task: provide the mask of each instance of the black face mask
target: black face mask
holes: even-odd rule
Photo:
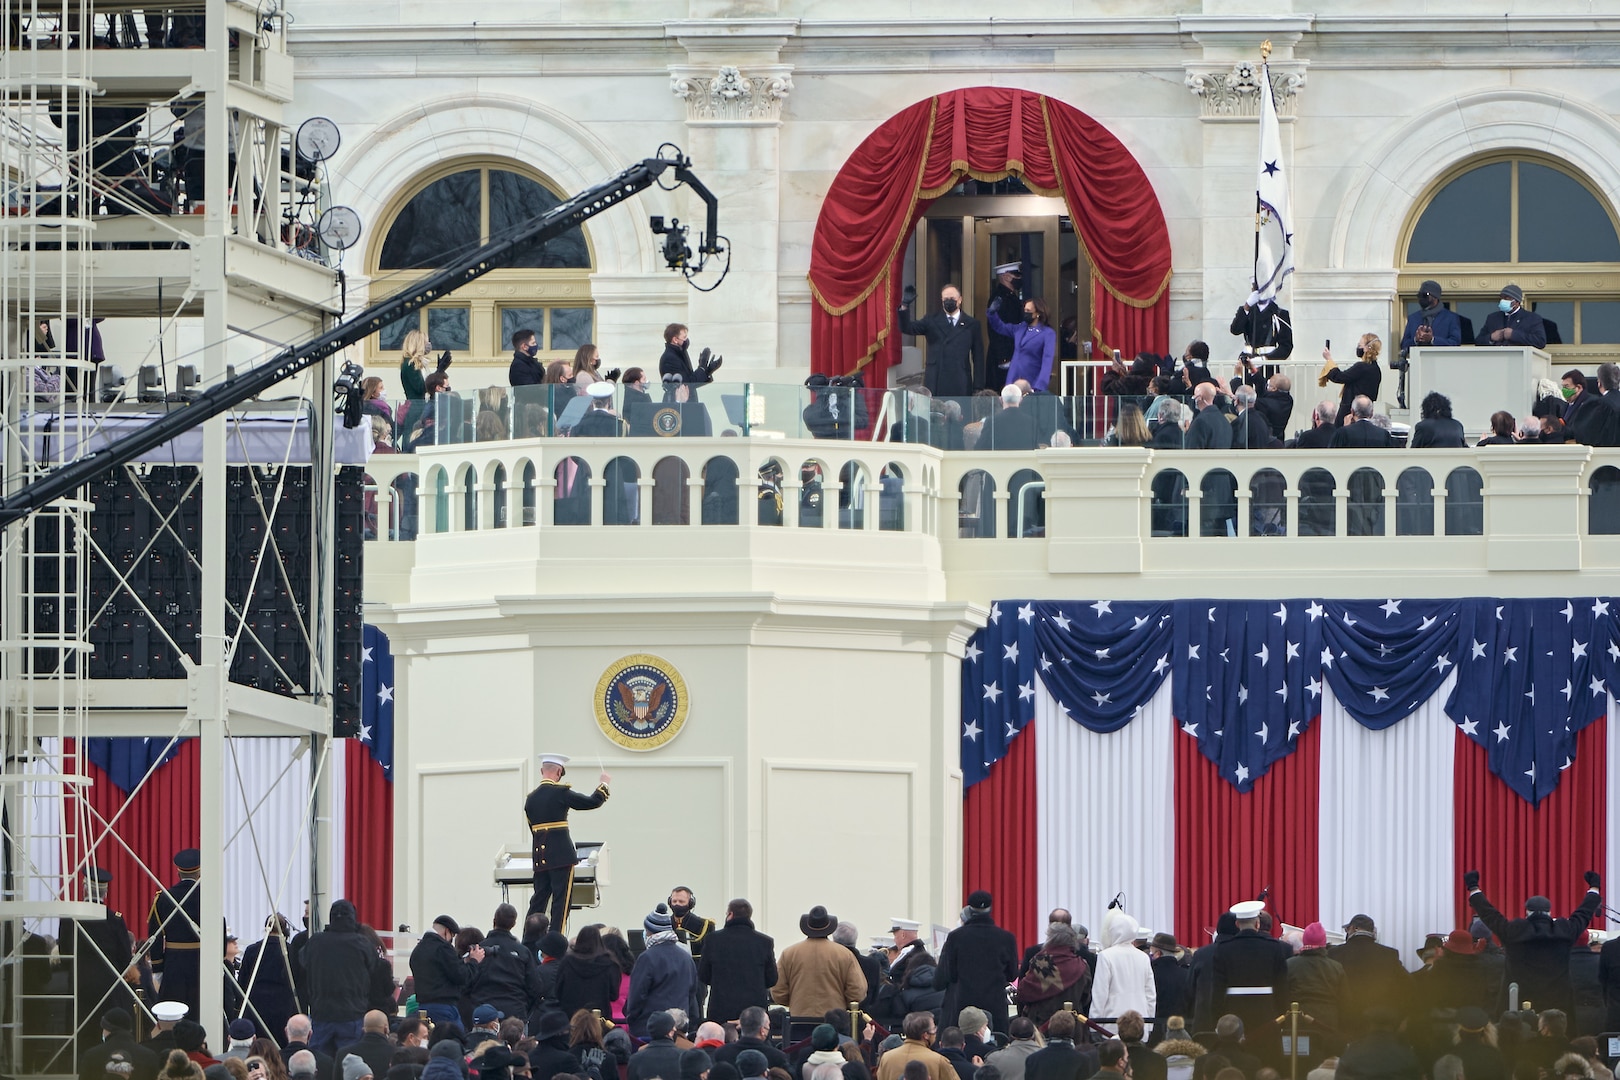
[[[1033,313],[1029,312],[1025,312],[1023,318],[1024,323],[1032,325],[1035,323],[1037,316]]]
[[[538,343],[532,343],[525,348],[526,354],[532,358],[538,354],[539,350]]]
[[[690,906],[674,904],[669,905],[671,914],[674,920],[680,920],[691,911]]]
[[[1428,294],[1420,294],[1418,298],[1420,305],[1424,309],[1428,309],[1437,306],[1438,300],[1434,297]]]
[[[952,298],[945,298],[942,302],[943,310],[947,313],[954,313],[958,307],[958,303],[956,299]]]
[[[1358,346],[1355,351],[1355,354],[1358,359],[1364,358],[1365,352],[1364,347]]]

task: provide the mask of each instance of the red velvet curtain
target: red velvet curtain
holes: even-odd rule
[[[1092,337],[1100,348],[1118,348],[1125,353],[1168,351],[1168,283],[1172,266],[1168,230],[1152,186],[1130,152],[1098,122],[1059,101],[1018,89],[979,87],[946,93],[908,107],[875,130],[847,160],[825,198],[814,235],[809,279],[814,299],[811,328],[812,370],[839,375],[873,364],[869,382],[879,386],[900,352],[892,321],[899,297],[899,262],[912,228],[927,205],[965,177],[992,181],[1013,173],[1039,194],[1063,197],[1092,267]]]
[[[963,813],[963,896],[977,889],[987,889],[993,896],[993,913],[998,925],[1013,932],[1023,946],[1037,941],[1043,913],[1037,912],[1037,873],[1032,853],[1038,850],[1035,724],[1028,725],[1011,741],[1007,753],[983,780],[966,791]]]
[[[343,818],[344,840],[344,889],[346,897],[354,904],[360,921],[385,932],[393,928],[393,785],[367,747],[357,740],[347,740],[344,757],[345,793]]]
[[[165,886],[179,878],[171,860],[178,851],[198,846],[200,835],[199,795],[200,781],[199,741],[195,739],[183,739],[174,758],[160,766],[131,799],[108,779],[106,773],[89,761],[84,766],[92,782],[84,797],[92,812],[86,842],[92,842],[102,834],[102,822],[112,821],[115,834],[100,841],[94,852],[95,863],[113,874],[107,903],[122,914],[138,938],[145,935],[147,917],[159,885],[139,867],[144,863]],[[69,815],[78,812],[71,797],[66,808]]]
[[[1218,916],[1239,900],[1255,898],[1269,884],[1268,909],[1285,921],[1302,926],[1317,918],[1319,895],[1319,725],[1311,725],[1299,739],[1295,752],[1274,764],[1247,794],[1240,794],[1199,751],[1196,739],[1177,733],[1174,739],[1175,896],[1173,905],[1177,940],[1195,947],[1209,941],[1205,928],[1213,928]]]
[[[1574,762],[1563,774],[1558,787],[1537,806],[1521,798],[1489,770],[1486,750],[1458,731],[1455,758],[1455,866],[1458,878],[1458,927],[1466,927],[1473,916],[1459,883],[1463,871],[1479,869],[1483,892],[1510,918],[1522,914],[1524,900],[1534,894],[1550,898],[1555,916],[1562,917],[1580,903],[1587,890],[1582,876],[1586,870],[1606,870],[1606,757],[1607,725],[1601,717],[1578,734]]]

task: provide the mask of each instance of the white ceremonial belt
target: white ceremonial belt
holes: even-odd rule
[[[1230,987],[1226,992],[1228,996],[1256,996],[1269,995],[1273,993],[1273,988],[1269,986],[1261,987]]]

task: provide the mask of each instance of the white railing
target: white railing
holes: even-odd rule
[[[1445,544],[1490,542],[1499,568],[1574,569],[1613,566],[1620,549],[1582,540],[1620,532],[1620,451],[1569,445],[1426,450],[1157,451],[1133,448],[1086,448],[1015,452],[947,452],[916,444],[737,438],[541,439],[423,448],[419,454],[374,457],[366,470],[376,500],[377,542],[528,527],[697,525],[922,534],[949,548],[1001,540],[1156,545],[1243,542],[1282,552],[1306,550],[1328,538],[1432,537],[1427,558],[1442,566],[1458,557]]]

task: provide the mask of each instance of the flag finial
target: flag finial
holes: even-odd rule
[[[1268,38],[1261,43],[1260,50],[1263,63],[1268,61],[1270,53],[1272,50],[1272,44]]]

